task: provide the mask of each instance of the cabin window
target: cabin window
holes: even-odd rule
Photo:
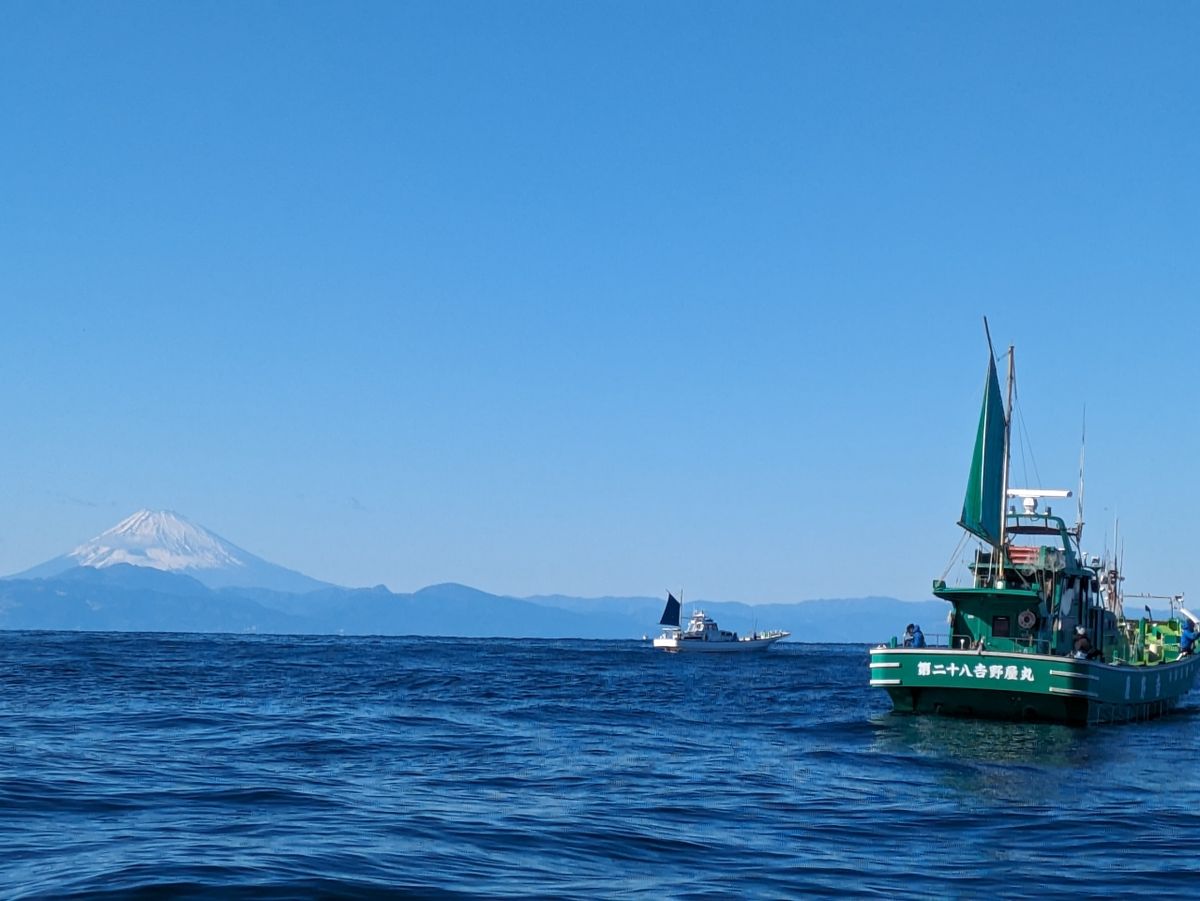
[[[1010,616],[993,616],[992,625],[992,633],[993,637],[1010,637]]]

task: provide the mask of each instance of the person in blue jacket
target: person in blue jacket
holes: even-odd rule
[[[1196,628],[1191,620],[1185,620],[1182,629],[1180,645],[1180,656],[1186,656],[1193,653],[1198,635]]]
[[[912,646],[914,647],[921,648],[926,647],[926,641],[919,625],[914,625]]]

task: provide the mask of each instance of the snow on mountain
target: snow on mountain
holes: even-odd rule
[[[70,552],[10,578],[49,578],[77,566],[98,568],[127,564],[189,575],[211,588],[252,587],[297,593],[310,591],[331,586],[303,574],[265,561],[172,511],[154,511],[142,509]]]
[[[78,565],[100,568],[120,563],[171,571],[233,567],[245,567],[246,553],[207,530],[197,526],[172,511],[152,511],[143,509],[70,552],[67,556],[75,559]]]

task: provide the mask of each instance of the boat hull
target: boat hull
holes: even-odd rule
[[[1191,690],[1200,669],[1200,657],[1190,656],[1174,662],[1147,666],[1116,665],[1060,656],[934,648],[914,649],[880,647],[870,650],[870,685],[886,689],[897,712],[1017,720],[1039,720],[1076,724],[1090,724],[1150,719],[1168,712]]]
[[[730,641],[709,641],[693,639],[684,639],[673,637],[658,637],[653,640],[653,647],[672,653],[739,653],[764,651],[776,642],[784,638],[787,634],[781,634],[759,639],[747,638]]]

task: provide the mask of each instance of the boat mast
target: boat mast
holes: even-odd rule
[[[1014,347],[1010,344],[1008,353],[1007,395],[1005,417],[1003,471],[1003,487],[1001,495],[1000,528],[999,534],[1000,540],[1000,560],[999,579],[1003,584],[1005,569],[1005,554],[1007,519],[1007,510],[1010,456],[1011,424],[1013,405],[1014,374]]]

